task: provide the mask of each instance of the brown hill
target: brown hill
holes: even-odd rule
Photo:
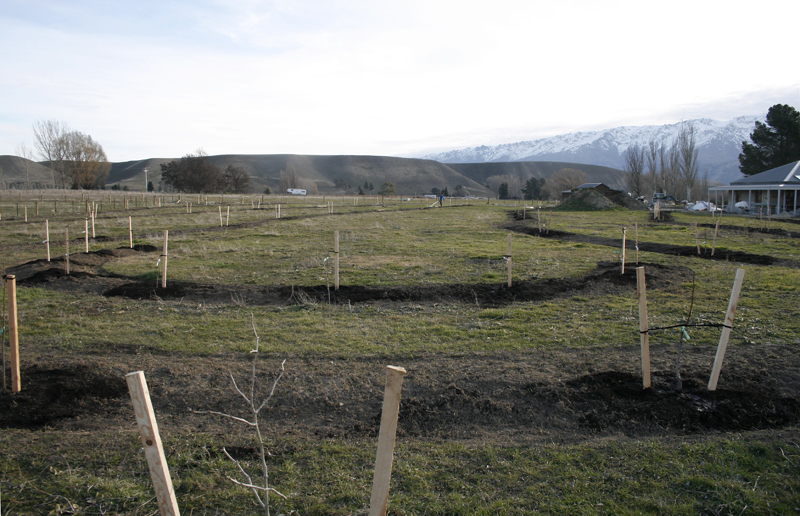
[[[492,197],[497,194],[486,186],[487,180],[496,176],[516,176],[523,182],[532,177],[547,178],[559,169],[567,167],[585,171],[588,182],[601,182],[614,189],[624,190],[624,172],[607,167],[559,162],[509,162],[503,163],[445,164],[433,160],[377,156],[345,155],[310,155],[271,154],[267,155],[223,155],[209,156],[207,160],[224,170],[229,165],[241,167],[251,176],[253,193],[262,192],[268,187],[274,192],[279,192],[281,171],[291,167],[304,185],[312,185],[322,194],[355,194],[365,183],[373,185],[375,194],[384,182],[393,182],[399,195],[427,194],[434,188],[447,188],[451,193],[461,184],[471,195]],[[161,179],[161,164],[170,161],[174,158],[151,158],[113,164],[106,183],[107,187],[118,185],[134,191],[143,191],[150,180],[158,190]],[[0,181],[4,188],[25,188],[27,176],[31,188],[53,187],[53,171],[47,166],[15,156],[0,156]]]
[[[0,158],[0,186],[4,189],[14,188],[15,189],[27,189],[52,188],[54,183],[54,170],[42,164],[21,157],[8,155],[2,155]]]

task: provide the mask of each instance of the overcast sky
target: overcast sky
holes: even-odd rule
[[[0,154],[13,154],[20,143],[33,147],[32,124],[38,120],[59,120],[101,142],[110,161],[182,156],[202,147],[207,154],[367,154],[417,157],[427,152],[534,139],[563,133],[628,125],[666,124],[699,117],[727,120],[736,116],[764,114],[776,102],[800,108],[800,66],[796,63],[799,0],[675,0],[670,2],[589,0],[157,0],[0,0]]]

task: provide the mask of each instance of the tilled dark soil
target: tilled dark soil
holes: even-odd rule
[[[706,390],[713,350],[699,350],[685,361],[682,390],[677,390],[668,367],[669,349],[653,349],[656,367],[651,388],[644,390],[637,369],[638,350],[633,346],[625,349],[543,351],[486,355],[445,356],[433,355],[403,360],[398,365],[406,368],[398,434],[410,437],[462,439],[577,441],[590,436],[623,434],[630,436],[680,435],[778,428],[800,423],[800,351],[779,346],[744,347],[730,351],[717,391]],[[80,431],[121,428],[133,422],[124,374],[144,369],[160,426],[169,432],[181,431],[223,433],[247,432],[246,428],[222,417],[196,412],[213,410],[246,418],[245,407],[231,385],[229,374],[233,373],[240,386],[248,386],[251,356],[223,355],[202,358],[152,354],[134,349],[113,349],[105,355],[89,355],[55,360],[42,357],[22,371],[23,390],[16,395],[0,394],[0,428],[57,429]],[[272,435],[350,438],[374,436],[378,432],[386,368],[385,360],[367,358],[355,360],[288,358],[284,376],[264,416],[265,425]],[[259,364],[259,391],[265,396],[278,372],[280,361],[272,356]]]
[[[632,436],[677,435],[777,428],[800,424],[800,347],[762,343],[757,346],[734,342],[729,349],[718,390],[706,390],[714,350],[692,348],[683,359],[683,389],[677,390],[672,373],[674,349],[653,348],[653,387],[642,389],[637,345],[616,348],[539,350],[515,353],[423,356],[403,359],[395,365],[407,368],[398,432],[400,436],[463,439],[577,441],[593,435],[620,434]],[[132,416],[124,374],[144,369],[159,422],[166,431],[232,433],[247,431],[229,420],[197,411],[218,411],[246,417],[240,398],[231,387],[230,372],[242,386],[248,382],[251,355],[184,356],[119,345],[92,353],[64,353],[29,357],[22,372],[23,390],[18,394],[0,393],[0,428],[57,429],[84,431],[130,427]],[[582,278],[520,281],[510,288],[495,284],[394,287],[343,287],[333,293],[323,286],[302,288],[237,286],[233,288],[173,281],[167,289],[97,272],[104,262],[134,253],[155,252],[156,248],[140,247],[74,255],[70,276],[65,274],[63,262],[34,261],[9,270],[20,284],[145,299],[182,299],[221,303],[233,302],[233,295],[246,297],[248,304],[299,303],[325,300],[340,303],[431,301],[501,304],[516,301],[538,301],[575,295],[599,295],[634,290],[636,280],[633,265],[620,275],[619,263],[602,263]],[[379,422],[387,362],[381,359],[288,358],[286,372],[264,417],[269,432],[314,437],[359,437],[376,435]],[[692,280],[687,267],[646,264],[649,290]],[[259,364],[260,392],[267,393],[279,366],[279,357],[271,356]]]

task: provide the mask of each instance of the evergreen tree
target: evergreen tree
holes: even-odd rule
[[[542,199],[542,189],[546,180],[542,178],[531,178],[526,181],[525,185],[522,189],[523,195],[526,200]]]
[[[800,159],[800,112],[788,105],[776,104],[769,109],[766,119],[766,124],[759,121],[755,122],[755,129],[750,136],[752,143],[742,141],[742,152],[739,156],[740,170],[744,175],[753,175]]]
[[[508,183],[503,182],[499,186],[498,191],[498,195],[499,199],[508,199],[509,197],[509,190]]]

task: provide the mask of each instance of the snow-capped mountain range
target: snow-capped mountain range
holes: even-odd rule
[[[728,121],[720,121],[708,119],[695,119],[668,125],[634,126],[625,126],[604,130],[572,133],[535,140],[489,146],[479,146],[428,155],[424,157],[444,163],[471,163],[525,161],[558,161],[598,165],[624,169],[624,154],[628,148],[637,144],[646,148],[651,140],[662,141],[668,146],[676,139],[682,124],[690,124],[694,126],[700,176],[707,174],[709,180],[725,183],[741,178],[738,159],[744,141],[749,141],[756,122],[766,120],[764,116],[741,116]]]

